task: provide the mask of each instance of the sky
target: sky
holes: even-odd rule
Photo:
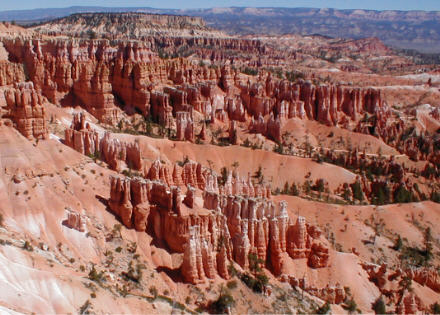
[[[0,0],[0,10],[17,10],[24,9],[66,7],[73,6],[109,6],[114,7],[118,6],[131,7],[178,8],[176,9],[195,8],[226,7],[233,6],[264,7],[310,7],[327,8],[350,9],[400,10],[440,10],[440,0],[250,0],[246,1],[232,0],[216,0],[212,1],[206,0],[17,0],[13,1],[9,0]]]

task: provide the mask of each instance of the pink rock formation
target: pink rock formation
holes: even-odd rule
[[[182,141],[186,140],[192,142],[194,142],[195,137],[194,134],[194,128],[193,121],[189,112],[177,112],[176,116],[177,134],[177,140]]]
[[[65,129],[65,139],[64,143],[79,152],[86,155],[100,155],[100,139],[98,133],[91,129],[88,123],[85,122],[85,114],[81,113],[73,115],[73,121],[71,127]]]
[[[133,206],[131,202],[130,186],[131,182],[129,179],[117,177],[111,177],[110,180],[111,187],[110,192],[109,207],[113,212],[116,215],[121,218],[122,222],[126,227],[131,228],[132,226],[132,222]]]
[[[128,228],[133,226],[139,231],[145,230],[146,223],[151,221],[156,237],[165,241],[172,250],[184,254],[184,262],[181,268],[184,279],[192,283],[198,283],[214,277],[218,274],[225,279],[229,278],[228,263],[233,260],[246,270],[249,266],[249,255],[253,254],[265,264],[267,260],[274,274],[281,275],[287,254],[294,258],[307,258],[309,266],[313,268],[325,267],[328,262],[328,250],[319,239],[322,233],[315,227],[307,225],[304,218],[299,217],[296,224],[292,226],[287,211],[287,203],[281,202],[276,206],[270,199],[270,189],[264,186],[253,185],[250,178],[246,179],[229,175],[225,186],[218,187],[215,173],[205,169],[193,162],[185,162],[182,173],[182,182],[187,183],[186,194],[183,198],[179,186],[174,186],[169,175],[169,185],[160,172],[166,165],[157,160],[151,167],[148,174],[153,180],[147,180],[140,178],[125,179],[112,176],[109,206]],[[198,189],[204,189],[203,195],[204,209],[200,209],[195,200],[196,189],[188,183],[195,183]],[[199,181],[203,177],[203,186]]]
[[[22,83],[14,83],[14,87],[4,90],[5,109],[0,111],[1,118],[11,120],[18,131],[24,136],[29,139],[44,139],[48,137],[44,105],[46,101],[44,97],[35,90],[32,82]],[[4,104],[0,104],[1,108]]]
[[[307,258],[308,265],[313,268],[321,268],[326,266],[329,258],[328,249],[316,239],[320,236],[320,232],[315,227],[307,225],[304,217],[298,217],[296,224],[289,227],[288,234],[288,240],[287,251],[292,258]]]
[[[72,229],[74,229],[80,232],[84,232],[86,228],[86,218],[79,213],[73,211],[69,209],[66,209],[67,217],[67,218],[63,223],[68,227]]]
[[[82,113],[80,114],[75,114],[70,128],[65,129],[65,144],[73,148],[80,153],[91,156],[92,155],[103,160],[108,163],[111,169],[120,171],[125,167],[137,170],[141,170],[143,165],[141,157],[139,142],[130,143],[122,142],[117,139],[111,137],[110,133],[105,133],[104,137],[100,138],[99,134],[91,128],[85,119],[85,115]]]
[[[347,295],[344,289],[339,283],[334,286],[327,284],[327,286],[322,288],[318,288],[314,286],[308,285],[306,279],[298,279],[292,276],[283,274],[281,277],[281,281],[289,283],[292,287],[298,287],[312,295],[317,297],[332,304],[339,304],[343,303],[346,299]]]
[[[423,314],[424,307],[422,306],[420,298],[418,297],[413,293],[409,292],[405,292],[396,308],[396,313],[399,314]]]
[[[185,197],[183,201],[183,202],[186,206],[190,208],[194,208],[194,207],[195,189],[189,185],[187,185],[187,192]]]

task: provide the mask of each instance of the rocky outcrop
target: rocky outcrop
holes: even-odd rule
[[[284,274],[279,278],[283,282],[287,282],[294,288],[300,288],[306,292],[321,299],[321,300],[329,302],[331,304],[339,304],[343,303],[346,299],[347,295],[344,288],[340,284],[332,285],[327,284],[327,286],[322,288],[318,288],[314,286],[308,284],[306,278],[298,279],[294,277],[289,275]]]
[[[138,231],[145,231],[150,210],[148,195],[152,193],[148,191],[148,188],[152,189],[153,185],[138,179],[132,181],[126,178],[114,177],[110,178],[111,187],[109,203],[109,208],[120,218],[126,227],[131,228],[132,226]]]
[[[85,232],[86,228],[86,217],[77,212],[73,211],[70,209],[66,209],[67,219],[63,221],[63,224],[68,227],[72,229],[74,229],[80,232]]]
[[[272,78],[271,74],[258,76],[257,81],[244,83],[240,74],[227,65],[217,70],[194,64],[184,59],[163,60],[153,53],[146,42],[111,42],[107,40],[20,40],[13,41],[5,39],[3,44],[14,60],[24,63],[36,88],[52,102],[67,104],[80,101],[88,111],[102,121],[114,124],[118,123],[121,117],[118,105],[130,111],[134,109],[145,115],[151,115],[152,120],[172,129],[178,123],[178,139],[194,139],[191,120],[182,112],[198,111],[213,122],[215,118],[224,122],[231,120],[245,122],[249,114],[260,122],[261,118],[267,117],[265,127],[251,125],[256,132],[265,134],[276,141],[280,141],[280,130],[285,120],[296,117],[316,120],[329,125],[339,125],[347,118],[356,121],[366,112],[372,114],[390,115],[379,90],[329,85],[316,86],[307,81],[292,82]],[[248,47],[244,43],[236,45],[242,49]],[[175,84],[171,87],[167,86],[171,80]],[[164,87],[157,87],[158,83],[164,84]]]
[[[20,64],[15,63],[5,60],[0,60],[0,86],[3,86],[12,85],[19,82],[24,82],[26,81],[26,77],[23,68]]]
[[[81,153],[89,156],[94,155],[99,155],[101,150],[99,134],[93,130],[90,126],[86,121],[84,113],[74,114],[72,123],[70,127],[65,129],[65,138],[64,143],[70,147]]]
[[[143,165],[139,144],[137,141],[131,143],[127,143],[111,137],[110,133],[106,132],[102,138],[96,131],[91,128],[90,124],[86,122],[85,116],[82,112],[78,114],[74,114],[71,126],[65,130],[65,138],[64,143],[79,152],[86,155],[101,159],[109,164],[110,168],[117,171],[120,171],[126,168],[137,170],[141,170]]]
[[[402,270],[400,269],[394,270],[390,268],[385,264],[380,265],[361,263],[362,267],[368,274],[370,281],[374,283],[382,294],[387,297],[389,301],[396,305],[396,314],[419,314],[428,311],[422,303],[420,298],[413,291],[408,288],[408,281],[413,281],[418,282],[421,286],[426,286],[437,292],[439,292],[438,272],[434,269],[426,268],[422,268]]]
[[[399,314],[423,314],[424,308],[422,305],[421,299],[413,293],[411,292],[405,292],[401,299],[400,303],[396,306],[396,313]]]
[[[147,166],[145,169],[144,173],[148,179],[153,180],[161,181],[167,185],[169,186],[173,185],[173,182],[178,182],[179,180],[178,174],[178,170],[175,166],[175,172],[176,177],[174,177],[169,168],[166,164],[163,163],[158,159],[153,162],[153,163],[149,169],[147,171]]]
[[[209,243],[200,236],[199,226],[194,226],[189,228],[189,238],[183,256],[183,262],[181,266],[181,273],[186,282],[194,284],[202,282],[207,278],[213,279],[217,273],[216,263],[216,258],[211,244]]]
[[[192,162],[186,162],[181,173],[183,183],[187,184],[186,195],[182,194],[180,187],[172,185],[175,177],[165,176],[166,165],[157,160],[147,173],[150,179],[136,178],[111,177],[111,190],[109,202],[109,208],[119,217],[127,228],[133,227],[139,231],[145,230],[145,225],[150,223],[155,236],[165,242],[171,250],[183,254],[184,260],[181,270],[185,281],[192,283],[199,283],[219,275],[224,278],[229,278],[228,264],[233,260],[244,269],[249,268],[249,258],[252,253],[277,275],[282,273],[285,261],[289,256],[293,259],[306,258],[309,266],[313,268],[326,267],[329,255],[328,250],[320,240],[321,234],[317,228],[306,224],[304,218],[299,217],[296,225],[292,225],[287,212],[287,203],[281,202],[276,206],[270,199],[270,188],[253,183],[248,179],[230,176],[224,186],[218,187],[215,173],[211,172]],[[203,208],[198,204],[195,197],[197,189],[203,189]],[[199,181],[200,175],[205,180],[202,185]]]
[[[251,85],[241,86],[241,96],[246,109],[254,117],[265,116],[271,113],[277,118],[281,119],[297,117],[312,119],[328,125],[338,125],[342,116],[346,116],[355,121],[366,112],[373,114],[378,112],[387,108],[382,99],[380,90],[371,89],[351,88],[342,86],[326,85],[315,86],[309,81],[299,81],[296,83],[291,83],[287,81],[274,81],[270,75],[266,78],[265,83],[255,83]]]
[[[114,124],[119,123],[120,115],[117,107],[118,103],[117,98],[144,111],[149,97],[149,93],[146,85],[136,81],[142,78],[141,69],[150,67],[145,63],[152,61],[154,58],[149,50],[145,45],[137,43],[122,43],[115,47],[111,47],[109,41],[45,40],[4,39],[3,43],[12,58],[25,65],[29,75],[35,86],[36,90],[40,92],[55,104],[77,105],[73,103],[82,103],[87,110],[103,122]],[[129,93],[124,93],[125,89],[130,89]]]
[[[130,143],[123,142],[118,139],[115,139],[111,137],[110,133],[107,132],[101,141],[101,155],[104,160],[109,164],[112,169],[117,170],[122,170],[121,162],[124,162],[129,169],[142,170],[142,162],[139,144],[137,141]]]
[[[410,269],[406,271],[406,275],[411,279],[421,285],[426,286],[430,288],[434,291],[440,293],[440,276],[438,272],[433,268],[418,268],[416,269]]]
[[[327,265],[329,256],[328,249],[323,244],[318,241],[321,233],[316,227],[306,224],[305,218],[300,216],[297,219],[296,223],[289,228],[288,232],[288,245],[287,250],[290,256],[294,258],[308,258],[308,265],[313,268],[321,268]]]
[[[177,134],[176,133],[177,140],[182,141],[186,140],[192,142],[195,140],[194,129],[193,119],[191,117],[190,112],[177,112],[176,116]]]
[[[194,188],[189,185],[187,185],[187,190],[185,198],[184,198],[183,202],[186,206],[190,208],[194,208],[195,190]]]
[[[0,97],[0,114],[2,119],[10,119],[18,131],[25,137],[29,139],[46,139],[48,136],[48,132],[44,104],[46,100],[43,96],[36,91],[32,82],[15,83],[14,87],[5,89]]]

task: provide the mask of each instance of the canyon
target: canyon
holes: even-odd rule
[[[85,13],[51,21],[25,29],[5,22],[0,29],[0,202],[0,262],[2,266],[0,287],[9,293],[0,298],[0,310],[20,312],[172,313],[178,309],[186,313],[203,312],[316,313],[328,309],[335,313],[376,312],[381,302],[386,311],[402,314],[433,312],[440,295],[438,224],[440,220],[440,121],[436,65],[424,67],[396,53],[376,38],[337,41],[316,36],[285,35],[233,36],[208,27],[202,18],[138,13]],[[421,70],[430,80],[417,79]],[[232,298],[222,309],[219,302]]]

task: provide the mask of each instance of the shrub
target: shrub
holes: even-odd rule
[[[329,302],[326,302],[326,303],[317,309],[315,311],[316,314],[327,314],[330,310],[330,306]]]
[[[156,287],[155,286],[151,286],[149,289],[150,294],[153,295],[154,299],[156,299],[158,295],[158,291]]]
[[[318,179],[315,184],[312,188],[312,189],[321,193],[324,192],[325,186],[325,181],[322,179]]]
[[[32,250],[33,252],[33,248],[31,244],[29,243],[31,242],[25,241],[23,245],[23,249],[24,249],[31,252]]]
[[[251,274],[245,273],[243,274],[242,274],[240,278],[242,282],[246,284],[246,286],[253,290],[253,291],[257,293],[261,293],[265,290],[264,289],[268,282],[268,277],[263,274],[258,274],[255,278],[250,275]]]
[[[241,71],[241,72],[248,75],[254,76],[258,75],[258,70],[256,69],[251,68],[247,67],[245,68]]]
[[[402,249],[403,243],[403,242],[400,236],[401,235],[399,235],[396,241],[394,246],[393,247],[394,250],[399,251],[400,251],[401,247]]]
[[[103,271],[102,271],[98,273],[93,264],[92,268],[89,273],[88,276],[89,279],[98,283],[100,283],[103,279],[104,274]]]
[[[228,266],[228,271],[232,278],[233,277],[235,276],[238,275],[238,271],[237,270],[232,263],[231,261],[230,264]]]
[[[431,305],[431,310],[433,314],[440,314],[440,304],[437,302]]]
[[[299,191],[297,186],[296,183],[292,183],[291,187],[290,188],[290,195],[294,196],[298,196],[299,195]]]
[[[344,306],[343,304],[343,308],[347,310],[350,313],[354,313],[356,311],[357,307],[357,305],[355,301],[353,300],[355,299],[351,299],[347,301],[346,301]]]
[[[397,203],[408,203],[413,201],[414,199],[412,192],[408,191],[402,184],[394,193],[394,201]]]
[[[410,247],[404,246],[402,249],[401,254],[399,257],[402,261],[406,263],[407,265],[417,267],[426,266],[431,258],[432,258],[432,253],[431,255],[430,251],[422,250],[416,247]]]
[[[261,269],[260,265],[265,262],[264,261],[258,258],[258,256],[254,253],[249,253],[248,257],[249,261],[249,270],[250,268],[251,272],[256,273],[261,271]]]
[[[212,302],[210,306],[211,312],[215,314],[223,314],[228,313],[228,309],[235,304],[235,301],[231,294],[227,292],[222,292],[217,300]]]
[[[376,315],[377,314],[386,314],[386,306],[382,298],[383,297],[380,297],[374,302],[372,307]]]
[[[88,314],[88,310],[91,305],[90,301],[88,300],[80,307],[79,314]]]
[[[237,286],[237,281],[233,280],[229,281],[227,284],[227,288],[230,289],[235,289]]]
[[[276,144],[273,149],[273,152],[277,153],[282,155],[284,152],[284,148],[283,144],[279,143],[276,143]]]
[[[362,191],[361,185],[359,181],[354,182],[356,183],[351,184],[351,186],[353,194],[354,199],[356,199],[360,201],[363,201],[364,199],[364,195]]]
[[[139,283],[142,277],[142,270],[143,268],[144,270],[145,266],[141,264],[137,264],[135,269],[133,266],[133,262],[132,260],[129,264],[129,267],[127,272],[122,272],[122,276],[127,280],[130,280],[134,282]]]
[[[292,82],[293,82],[299,79],[304,79],[305,77],[304,73],[297,71],[286,71],[285,73],[286,79]]]
[[[430,196],[431,201],[438,203],[440,203],[440,192],[436,191],[433,191],[431,194],[431,198]]]

